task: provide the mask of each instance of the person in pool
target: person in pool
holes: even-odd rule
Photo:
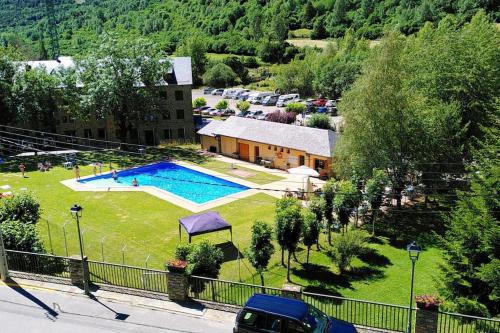
[[[118,175],[115,169],[113,169],[112,173],[112,177],[115,182],[119,181],[118,180]]]
[[[135,177],[132,182],[132,186],[137,187],[139,186],[139,183]]]

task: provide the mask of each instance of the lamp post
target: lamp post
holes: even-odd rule
[[[90,294],[89,286],[86,274],[86,269],[84,259],[83,247],[81,234],[80,229],[80,219],[82,215],[83,208],[76,204],[70,208],[70,210],[72,217],[76,220],[78,232],[81,259],[82,267],[83,279],[84,291],[86,295]]]
[[[410,290],[409,311],[407,327],[407,333],[411,333],[412,327],[412,311],[413,297],[414,275],[415,264],[419,257],[419,255],[421,251],[421,247],[417,245],[416,241],[414,241],[406,247],[411,261],[411,283]]]

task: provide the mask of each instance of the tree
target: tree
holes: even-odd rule
[[[261,278],[261,285],[264,286],[264,277],[263,272],[266,270],[270,260],[274,252],[274,247],[272,243],[272,229],[269,225],[264,222],[260,221],[256,221],[252,227],[252,235],[250,247],[247,252],[248,252],[247,256],[249,261],[259,274]]]
[[[15,114],[15,118],[17,122],[23,123],[36,129],[43,128],[50,128],[55,129],[55,125],[54,114],[57,109],[57,100],[59,92],[59,81],[56,76],[48,73],[45,68],[36,68],[28,69],[17,73],[12,88],[12,93],[11,104]]]
[[[328,241],[331,246],[331,227],[333,223],[333,215],[334,203],[336,187],[336,183],[334,179],[330,179],[323,185],[322,192],[322,198],[324,201],[324,215],[326,219],[327,223],[328,233]]]
[[[224,100],[220,100],[215,106],[215,108],[220,110],[227,109],[228,105],[229,105],[228,101],[223,99]]]
[[[207,103],[206,99],[202,97],[199,97],[193,100],[193,107],[195,108],[199,108],[207,105]]]
[[[308,204],[308,209],[315,214],[316,218],[321,229],[324,223],[325,216],[326,202],[323,196],[318,196],[314,195],[311,199]],[[320,250],[319,243],[319,236],[316,244],[318,252]]]
[[[325,23],[324,16],[320,16],[315,19],[313,24],[313,28],[311,34],[311,39],[323,39],[327,37],[327,32],[325,28]]]
[[[347,227],[349,223],[349,220],[357,206],[357,204],[359,201],[359,194],[355,186],[352,181],[348,180],[342,180],[336,183],[336,190],[335,197],[333,201],[333,206],[334,208],[340,223],[345,229],[347,232]]]
[[[0,124],[7,124],[12,122],[15,117],[15,113],[12,107],[12,93],[14,81],[14,77],[17,70],[15,65],[10,58],[10,57],[3,53],[5,52],[0,46]]]
[[[365,237],[360,230],[353,230],[352,232],[339,235],[335,241],[333,246],[329,254],[332,259],[336,262],[340,272],[342,273],[346,271],[350,266],[353,259],[357,257],[363,250],[365,246]]]
[[[314,66],[314,58],[311,54],[303,60],[293,59],[289,64],[277,67],[274,71],[273,79],[278,89],[284,92],[296,92],[303,96],[309,96],[314,93],[313,86],[313,82],[315,73]]]
[[[288,35],[288,23],[282,12],[280,12],[273,16],[271,23],[271,27],[270,38],[279,42],[283,43],[286,39]]]
[[[225,58],[224,58],[222,62],[231,68],[237,75],[240,79],[242,83],[246,83],[248,80],[248,74],[249,74],[248,70],[240,60],[238,57],[234,56],[230,56]]]
[[[276,209],[275,226],[274,230],[277,242],[280,246],[281,250],[281,260],[282,266],[285,266],[284,259],[284,252],[286,248],[286,239],[288,230],[287,221],[288,221],[282,213],[284,211],[289,208],[292,208],[292,210],[301,210],[297,199],[293,198],[286,198],[286,197],[276,201]]]
[[[456,304],[456,310],[466,314],[483,316],[496,315],[500,312],[500,227],[498,211],[500,204],[498,193],[500,159],[498,155],[498,148],[500,144],[500,132],[497,127],[485,129],[486,133],[482,141],[474,152],[474,159],[471,165],[470,174],[472,178],[470,190],[459,193],[459,199],[453,208],[447,220],[447,231],[441,240],[444,248],[445,262],[442,266],[443,275],[440,293]]]
[[[306,263],[309,264],[309,255],[311,246],[318,243],[319,236],[320,230],[320,222],[317,218],[316,214],[310,210],[303,211],[303,220],[304,222],[302,232],[303,243],[307,248],[307,252]]]
[[[159,111],[160,93],[159,87],[172,63],[165,61],[165,54],[159,49],[157,45],[140,38],[122,40],[113,35],[103,35],[98,46],[88,55],[77,61],[77,66],[81,70],[77,72],[76,79],[83,85],[78,90],[81,96],[81,112],[78,116],[86,119],[95,114],[99,117],[111,115],[116,123],[119,137],[121,141],[126,141],[128,134],[132,128],[137,128],[137,121],[144,118],[146,114]]]
[[[452,158],[456,153],[456,137],[459,131],[456,105],[444,103],[417,92],[413,85],[407,87],[405,79],[416,73],[407,71],[406,59],[404,55],[406,41],[401,35],[392,33],[383,40],[379,47],[373,50],[365,63],[363,72],[350,91],[346,92],[339,106],[345,119],[345,126],[342,139],[337,149],[339,173],[346,176],[355,172],[364,178],[370,177],[374,168],[385,170],[388,174],[398,206],[401,207],[401,193],[406,183],[408,173],[421,163],[427,165],[435,161],[443,162],[444,157]]]
[[[42,212],[40,206],[39,202],[29,193],[24,193],[16,194],[15,196],[2,200],[2,205],[0,205],[0,223],[7,221],[17,221],[24,224],[36,224],[40,218]]]
[[[45,252],[42,241],[39,236],[36,224],[40,218],[41,210],[39,204],[30,193],[21,193],[11,198],[3,199],[0,208],[0,226],[3,236],[4,244],[7,249],[21,251],[41,253]]]
[[[330,122],[330,118],[328,115],[324,114],[313,114],[306,122],[306,126],[311,127],[323,129],[332,129],[332,126]]]
[[[372,225],[372,235],[376,234],[375,233],[375,221],[376,215],[383,202],[383,199],[385,188],[387,185],[387,177],[383,170],[374,170],[372,173],[372,177],[366,181],[365,189],[366,199],[369,204],[371,211],[370,217]]]
[[[236,105],[237,108],[242,112],[248,111],[251,105],[248,101],[238,101]]]
[[[277,239],[282,249],[282,260],[284,251],[286,249],[288,253],[287,266],[287,281],[290,281],[290,266],[291,256],[295,251],[299,243],[300,239],[303,222],[299,206],[294,205],[281,210],[276,213],[276,229]]]
[[[196,35],[187,39],[176,49],[176,54],[180,56],[187,56],[191,57],[192,67],[193,81],[194,85],[200,85],[202,82],[202,77],[205,72],[206,64],[207,66],[208,60],[206,54],[206,39],[200,35]]]
[[[207,85],[213,86],[218,88],[223,87],[227,87],[235,84],[237,77],[236,73],[228,66],[222,63],[217,63],[205,72],[203,76],[203,83]]]
[[[187,246],[179,246],[176,250],[176,259],[185,260],[188,262],[188,268],[187,270],[188,274],[193,275],[214,278],[218,277],[224,256],[221,250],[207,241],[196,244],[191,244]]]

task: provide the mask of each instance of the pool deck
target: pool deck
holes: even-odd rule
[[[285,189],[296,190],[304,187],[305,179],[303,176],[292,175],[284,171],[273,169],[269,169],[250,163],[221,156],[217,156],[215,159],[228,163],[234,163],[249,169],[281,176],[282,180],[261,185],[242,179],[201,167],[193,164],[180,161],[171,161],[178,165],[245,186],[251,189],[200,204],[199,204],[153,186],[141,186],[137,187],[127,186],[105,187],[97,187],[76,181],[76,179],[72,179],[61,181],[62,184],[75,191],[84,192],[144,192],[195,213],[201,212],[251,196],[260,193],[265,193],[276,198],[282,198]],[[312,183],[321,188],[324,182],[320,180],[311,178]],[[81,180],[96,177],[93,175],[81,177]],[[111,172],[106,172],[105,175]]]

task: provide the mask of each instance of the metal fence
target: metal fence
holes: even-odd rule
[[[438,328],[437,333],[500,333],[500,320],[498,319],[485,318],[453,313],[439,312],[438,314]]]
[[[128,288],[137,289],[167,294],[168,272],[164,271],[147,269],[137,267],[92,261],[88,261],[90,282],[97,284],[109,285]]]
[[[69,258],[52,255],[9,250],[6,250],[7,256],[7,263],[10,270],[35,274],[51,276],[63,278],[69,278]]]

